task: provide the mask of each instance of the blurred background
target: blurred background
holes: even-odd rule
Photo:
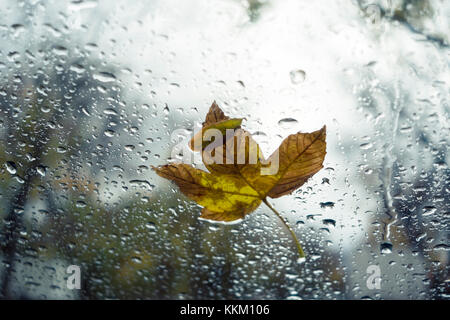
[[[450,2],[440,0],[321,1],[283,0],[165,0],[139,1],[73,0],[1,0],[0,9],[0,297],[20,299],[449,299],[450,127]],[[175,186],[155,175],[150,166],[167,163],[181,135],[173,132],[191,134],[204,119],[207,110],[215,99],[228,116],[245,117],[243,125],[254,136],[268,156],[288,134],[299,131],[310,132],[327,124],[327,154],[323,169],[291,195],[270,201],[291,223],[308,257],[298,262],[294,241],[270,209],[263,205],[238,224],[216,224],[198,219],[201,208],[181,194]],[[69,265],[81,267],[81,289],[70,290],[67,285]],[[381,282],[372,281],[378,274]]]

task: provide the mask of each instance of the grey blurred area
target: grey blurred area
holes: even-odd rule
[[[450,127],[450,2],[435,0],[324,1],[268,0],[119,1],[94,0],[3,0],[0,4],[0,298],[9,299],[449,299]],[[197,130],[214,99],[229,117],[246,117],[243,126],[251,132],[267,156],[291,133],[313,131],[327,125],[327,153],[323,169],[293,194],[270,201],[292,225],[308,257],[300,262],[291,236],[267,207],[262,206],[238,224],[218,224],[198,219],[201,208],[152,171],[150,167],[181,159],[171,151],[181,139]],[[80,278],[70,271],[70,266],[79,266]]]

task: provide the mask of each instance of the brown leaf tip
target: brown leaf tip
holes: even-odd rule
[[[210,125],[218,122],[221,121],[229,119],[229,118],[218,105],[215,100],[214,100],[206,116],[206,118],[202,125],[204,126],[206,125]]]

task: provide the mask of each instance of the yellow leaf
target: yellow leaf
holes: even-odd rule
[[[309,178],[320,170],[326,153],[326,127],[311,133],[303,133],[299,132],[286,138],[275,152],[265,161],[258,145],[247,131],[240,128],[242,119],[229,119],[214,101],[207,115],[200,134],[200,139],[210,129],[218,129],[214,142],[201,143],[198,148],[193,149],[202,152],[202,159],[209,172],[197,169],[187,164],[171,164],[153,168],[157,174],[176,183],[180,189],[185,195],[204,207],[200,218],[217,221],[232,221],[240,219],[252,212],[263,202],[282,220],[296,241],[300,256],[305,256],[292,229],[276,210],[267,201],[267,197],[277,198],[290,193],[305,183]],[[263,169],[276,164],[275,171],[268,174]],[[227,129],[233,129],[233,136],[227,136]],[[194,138],[190,143],[191,148],[194,144]]]
[[[153,167],[157,174],[176,183],[184,194],[209,210],[217,213],[232,212],[239,212],[241,217],[257,208],[261,202],[258,192],[248,185],[242,177],[236,174],[211,174],[186,164],[169,164],[157,168]],[[232,221],[228,218],[227,221]]]
[[[320,170],[324,166],[322,165],[326,152],[326,126],[312,133],[299,133],[289,136],[284,140],[276,151],[269,158],[269,162],[279,160],[279,164],[278,171],[275,175],[277,181],[275,186],[269,191],[267,195],[272,198],[276,198],[290,193],[305,183],[309,178]]]

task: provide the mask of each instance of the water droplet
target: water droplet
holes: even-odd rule
[[[17,172],[17,168],[15,163],[11,161],[7,161],[5,164],[5,167],[7,171],[11,174],[16,174]]]
[[[300,264],[301,264],[305,263],[306,259],[305,257],[301,257],[297,259],[297,263]]]
[[[154,186],[151,184],[146,180],[142,180],[134,179],[129,181],[130,185],[134,187],[142,187],[147,188],[151,191],[152,190]]]
[[[103,113],[107,115],[118,115],[117,111],[111,108],[108,108],[104,110]]]
[[[320,207],[323,208],[333,208],[335,203],[330,201],[326,202],[320,202]]]
[[[57,148],[57,153],[66,153],[67,151],[68,150],[64,147],[60,146],[58,147]]]
[[[91,43],[87,43],[84,48],[88,51],[91,52],[97,49],[98,49],[98,45],[94,43],[90,42]]]
[[[290,72],[290,77],[291,81],[293,84],[297,84],[302,83],[306,78],[306,74],[304,70],[298,69],[299,70],[294,70]]]
[[[22,178],[16,175],[17,176],[14,176],[15,179],[18,183],[23,184],[25,183],[25,180]]]
[[[46,168],[47,167],[40,165],[36,167],[36,170],[38,174],[40,174],[43,178],[46,174]]]
[[[19,52],[15,51],[11,52],[9,52],[7,56],[9,61],[13,62],[18,59],[20,58],[20,56]]]
[[[113,168],[114,171],[124,172],[124,170],[121,166],[117,165],[114,165]]]
[[[298,124],[298,121],[296,119],[292,118],[284,118],[278,121],[278,125],[284,129],[288,129],[294,126],[294,125]]]
[[[83,113],[87,116],[91,116],[91,115],[88,110],[84,107],[81,108],[83,109],[81,109]]]
[[[423,216],[427,216],[431,215],[435,213],[437,209],[435,206],[425,206],[423,209],[422,217]]]
[[[363,150],[367,150],[373,147],[373,144],[369,142],[368,143],[364,143],[360,145],[360,148]]]
[[[24,25],[20,24],[14,24],[10,26],[12,27],[11,28],[13,32],[14,37],[16,37],[18,36],[25,31],[25,29]]]
[[[41,110],[43,113],[47,113],[51,111],[51,108],[49,106],[45,105],[43,105],[42,107],[41,105]]]
[[[111,129],[108,129],[104,131],[104,134],[108,137],[113,137],[115,133],[115,131]]]
[[[142,262],[141,258],[137,257],[132,257],[131,261],[132,259],[132,263],[133,262],[137,264],[141,264]]]
[[[392,246],[392,244],[388,242],[385,242],[380,245],[380,250],[382,254],[388,254],[392,253],[393,244]]]
[[[81,201],[77,201],[76,203],[76,207],[79,208],[85,208],[87,205],[85,202],[80,200]]]
[[[168,115],[170,111],[170,110],[167,104],[166,104],[163,110],[163,113],[166,115]]]
[[[156,224],[153,222],[150,221],[146,223],[145,226],[149,231],[155,232],[157,229]]]
[[[55,46],[52,48],[52,52],[56,55],[61,56],[67,56],[68,54],[68,49],[66,47],[62,46]]]
[[[331,226],[335,227],[336,225],[336,221],[332,219],[325,219],[323,220],[322,221],[322,222],[324,225]]]
[[[409,133],[413,131],[413,127],[409,126],[404,126],[406,127],[401,127],[400,130],[401,133]]]
[[[77,11],[85,9],[95,8],[98,4],[98,1],[96,0],[75,0],[71,2],[70,1],[69,8],[70,10]]]
[[[74,72],[78,74],[81,74],[85,72],[85,68],[82,65],[78,64],[74,63],[76,64],[71,65],[69,69],[69,70]]]
[[[445,251],[450,251],[450,246],[444,243],[440,243],[442,244],[438,244],[433,247],[434,250]]]
[[[107,83],[116,81],[116,77],[114,74],[107,72],[100,72],[93,75],[93,77],[94,79],[104,83]]]

